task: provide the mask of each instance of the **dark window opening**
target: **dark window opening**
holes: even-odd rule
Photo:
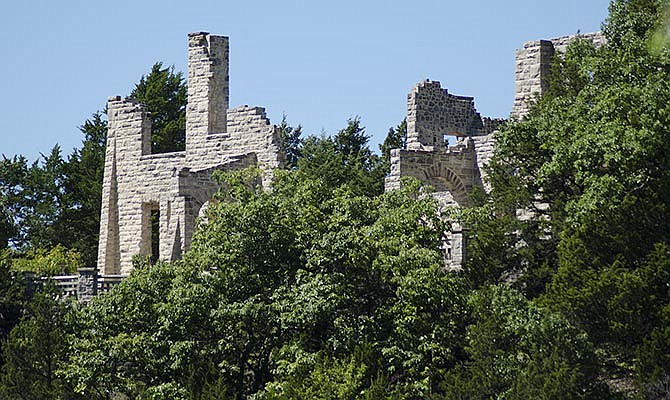
[[[151,253],[150,257],[153,264],[159,259],[160,249],[160,209],[152,209],[150,218],[151,228]]]

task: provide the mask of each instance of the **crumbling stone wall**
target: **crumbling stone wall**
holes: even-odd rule
[[[391,150],[391,171],[386,180],[386,190],[399,189],[402,176],[414,177],[434,188],[434,195],[446,207],[470,206],[469,193],[477,186],[489,190],[485,169],[493,154],[495,146],[494,133],[504,120],[481,117],[475,108],[473,98],[451,94],[436,81],[425,80],[416,85],[408,95],[407,130],[407,148]],[[527,42],[516,54],[515,85],[515,97],[511,117],[522,118],[527,114],[533,101],[547,91],[552,58],[556,52],[564,52],[568,45],[579,37],[600,46],[605,42],[600,32]],[[454,226],[445,243],[446,264],[458,269],[464,259],[465,239],[460,226]],[[444,136],[456,136],[456,143],[450,146]]]
[[[262,185],[269,188],[272,176],[271,171],[285,163],[278,128],[270,124],[263,108],[244,106],[229,110],[229,38],[196,31],[188,35],[188,103],[186,113],[186,151],[151,155],[150,120],[144,107],[132,99],[110,98],[108,104],[109,120],[103,192],[98,268],[108,274],[129,273],[134,255],[151,255],[151,213],[159,212],[159,258],[166,260],[176,260],[188,249],[198,213],[218,188],[212,177],[213,171],[236,169],[256,164],[263,170]],[[408,95],[407,147],[391,151],[391,171],[386,180],[386,190],[399,188],[401,176],[411,176],[431,185],[445,206],[469,206],[468,195],[476,185],[488,189],[484,167],[491,158],[495,146],[493,134],[504,121],[480,116],[474,106],[474,98],[451,94],[437,82],[427,80],[416,85]],[[515,79],[515,97],[511,117],[521,118],[527,114],[532,101],[546,91],[552,56],[564,50],[578,36],[565,36],[552,39],[527,42],[516,54]],[[455,227],[444,247],[452,266],[458,267],[463,259],[464,239],[459,227]],[[601,33],[577,35],[599,46],[605,42]],[[452,146],[445,140],[445,135],[458,138]]]
[[[189,247],[197,216],[202,206],[211,198],[218,188],[212,177],[213,171],[238,169],[257,164],[263,171],[263,186],[269,187],[271,180],[271,170],[283,166],[284,158],[279,130],[268,121],[264,108],[243,106],[229,111],[228,38],[199,32],[189,34],[188,99],[186,114],[186,151],[151,155],[151,123],[145,108],[136,101],[115,96],[108,100],[108,127],[99,246],[98,268],[108,274],[125,274],[131,271],[133,257],[151,255],[151,214],[156,211],[159,216],[159,258],[165,260],[177,260]]]
[[[527,115],[533,101],[548,90],[548,80],[550,72],[552,59],[556,52],[565,52],[568,45],[578,39],[590,41],[597,47],[602,46],[606,40],[600,32],[591,33],[560,37],[547,40],[538,40],[526,42],[521,49],[516,50],[515,73],[515,93],[514,104],[511,114],[512,118],[521,118]]]
[[[493,149],[492,134],[503,121],[498,119],[482,118],[475,108],[473,97],[454,96],[440,86],[440,82],[426,80],[416,85],[408,95],[407,134],[407,144],[405,149],[393,149],[390,156],[391,170],[385,182],[386,190],[398,189],[401,184],[401,177],[414,177],[434,188],[434,196],[438,198],[444,207],[457,207],[470,205],[469,194],[475,186],[482,185],[483,165],[490,159]],[[450,268],[460,268],[465,256],[465,237],[460,226],[454,225],[444,241],[445,263]],[[444,135],[457,137],[456,142],[450,146]]]
[[[407,176],[414,177],[432,186],[437,194],[446,205],[461,206],[469,205],[468,193],[477,185],[482,185],[482,171],[480,167],[490,158],[493,148],[491,136],[503,120],[481,117],[475,108],[473,97],[454,96],[440,86],[440,82],[426,80],[416,85],[408,95],[407,134],[407,149],[394,149],[391,153],[391,171],[386,180],[386,189],[390,190],[400,187],[400,177]],[[444,139],[445,135],[458,137],[453,147]]]
[[[441,88],[440,82],[425,80],[415,86],[408,96],[407,133],[407,148],[415,150],[430,150],[444,147],[444,135],[465,136],[479,135],[483,133],[484,127],[481,117],[474,107],[474,101],[473,97],[456,96],[448,93],[446,89]]]

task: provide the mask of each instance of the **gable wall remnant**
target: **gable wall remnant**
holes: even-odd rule
[[[126,274],[130,272],[134,256],[152,256],[152,214],[158,215],[159,254],[153,255],[163,260],[177,260],[189,247],[198,214],[201,208],[214,194],[219,187],[212,177],[213,171],[238,169],[257,164],[263,172],[262,181],[264,187],[269,187],[272,178],[271,169],[283,167],[284,159],[280,134],[277,127],[270,124],[263,108],[244,106],[229,110],[228,38],[199,32],[189,34],[188,99],[186,114],[186,151],[151,155],[151,123],[146,109],[134,99],[123,99],[119,96],[111,97],[108,102],[108,131],[103,189],[98,260],[98,268],[106,274]]]

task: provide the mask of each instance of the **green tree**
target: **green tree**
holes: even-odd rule
[[[64,167],[64,189],[68,196],[69,206],[63,210],[62,221],[58,226],[63,237],[67,238],[63,245],[76,250],[81,256],[83,265],[92,266],[96,265],[102,197],[102,185],[105,161],[105,150],[107,134],[107,123],[104,110],[93,114],[79,129],[84,135],[81,149],[75,149],[68,158],[67,162]]]
[[[136,99],[147,106],[152,123],[152,153],[162,153],[185,150],[185,131],[186,121],[185,117],[187,98],[187,88],[181,72],[175,72],[174,67],[164,68],[162,62],[158,62],[153,65],[150,73],[142,77],[129,96]]]
[[[58,145],[31,165],[24,156],[4,157],[0,164],[0,249],[10,246],[21,251],[42,249],[47,252],[57,245],[76,250],[81,256],[83,264],[90,266],[96,264],[103,174],[104,170],[107,127],[104,111],[98,111],[79,128],[84,136],[81,148],[75,149],[65,160]],[[184,144],[186,89],[181,73],[175,73],[173,68],[162,68],[162,63],[158,62],[153,67],[150,74],[141,78],[130,95],[147,104],[152,117],[153,127],[152,135],[153,151],[160,152],[183,150]]]
[[[279,128],[282,139],[283,145],[286,155],[286,166],[290,169],[297,167],[297,163],[301,155],[301,149],[300,151],[302,128],[299,124],[297,127],[293,127],[288,124],[285,113],[280,124]]]
[[[36,161],[26,169],[23,181],[19,184],[21,189],[20,196],[17,200],[20,205],[20,212],[17,216],[19,229],[19,249],[42,248],[49,248],[61,242],[62,238],[59,223],[65,209],[69,207],[68,198],[63,186],[65,178],[64,168],[65,162],[62,157],[60,147],[56,144],[48,155],[41,155],[40,162]]]
[[[0,163],[0,215],[2,218],[0,224],[2,244],[0,247],[5,248],[10,245],[17,247],[21,246],[25,240],[25,231],[20,230],[20,224],[21,216],[24,215],[26,206],[22,196],[23,188],[28,172],[28,162],[26,158],[22,156],[15,156],[10,159],[4,156]]]
[[[663,258],[670,240],[670,229],[667,223],[670,200],[670,143],[667,132],[670,121],[670,60],[665,52],[649,52],[650,40],[665,23],[663,2],[652,0],[621,0],[612,2],[609,16],[603,27],[608,42],[598,50],[585,41],[577,41],[553,62],[549,91],[534,107],[527,118],[507,124],[497,137],[497,148],[489,173],[493,187],[488,204],[473,217],[486,236],[474,238],[468,273],[477,278],[478,283],[507,280],[546,307],[561,313],[575,326],[586,331],[604,360],[602,376],[622,368],[632,373],[637,353],[642,352],[653,359],[648,352],[667,326],[667,320],[660,317],[668,302],[667,294],[660,290],[668,266],[658,260]],[[477,275],[481,270],[493,272],[492,276]],[[496,246],[491,240],[501,240],[506,246]],[[653,374],[637,376],[643,381]],[[516,218],[521,210],[526,218]]]
[[[0,250],[0,343],[4,343],[12,328],[19,322],[26,300],[26,287],[21,274],[11,268],[12,261],[7,250]],[[0,365],[4,364],[4,357],[0,356]]]
[[[0,395],[4,398],[21,399],[76,398],[65,380],[60,378],[57,373],[67,359],[67,352],[71,330],[68,327],[67,317],[69,313],[69,306],[55,297],[54,287],[37,293],[26,307],[26,312],[21,321],[11,332],[7,341],[3,347],[3,353],[4,363],[0,370]]]
[[[279,171],[271,193],[248,184],[258,178],[254,171],[246,171],[225,175],[226,187],[208,210],[208,222],[200,228],[184,260],[171,264],[138,264],[132,274],[108,295],[95,298],[80,318],[82,322],[69,364],[60,372],[83,397],[98,398],[106,393],[123,393],[134,398],[167,390],[202,399],[214,387],[223,397],[295,396],[303,390],[324,394],[327,387],[352,398],[364,396],[402,394],[415,397],[437,390],[440,373],[452,367],[463,354],[464,311],[462,279],[443,270],[442,238],[448,224],[439,217],[435,199],[419,196],[419,186],[408,181],[403,190],[374,197],[355,195],[347,185],[334,189],[297,171]],[[305,377],[299,371],[313,370],[315,374]]]
[[[356,118],[348,121],[348,126],[340,131],[333,137],[320,137],[310,136],[304,139],[300,148],[300,157],[297,162],[298,170],[312,179],[322,180],[328,186],[334,188],[346,184],[357,194],[365,194],[371,196],[377,195],[383,192],[385,169],[383,160],[371,151],[368,145],[369,138],[360,124],[360,120]]]
[[[405,118],[397,127],[393,128],[394,127],[389,128],[387,135],[383,142],[379,146],[379,150],[380,148],[382,158],[388,162],[390,159],[390,151],[393,149],[403,149],[406,147],[407,133],[407,124]]]
[[[42,248],[31,249],[14,257],[11,263],[11,268],[16,271],[32,272],[40,276],[68,275],[76,272],[78,268],[82,267],[81,255],[75,250],[67,250],[62,245],[58,244],[49,251]],[[6,255],[11,256],[12,252],[7,250]]]
[[[21,193],[21,184],[25,179],[28,167],[27,166],[28,162],[25,157],[14,156],[12,159],[8,158],[3,155],[0,165],[0,248],[5,249],[11,244],[17,246],[19,230],[19,216],[22,212]]]
[[[503,286],[486,286],[472,295],[469,302],[472,324],[468,326],[466,349],[469,357],[465,363],[447,372],[442,384],[446,394],[437,398],[454,399],[487,399],[494,398],[517,399],[578,399],[609,398],[607,389],[596,382],[595,356],[585,334],[574,328],[560,315],[535,306],[519,293]]]

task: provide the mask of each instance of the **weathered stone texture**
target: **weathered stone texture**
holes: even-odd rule
[[[484,167],[489,163],[495,148],[495,132],[504,121],[500,119],[482,118],[475,108],[473,98],[449,94],[446,89],[442,89],[439,82],[426,80],[416,85],[408,95],[407,134],[407,144],[405,149],[395,149],[391,151],[391,171],[386,180],[386,190],[398,189],[401,184],[401,176],[414,177],[434,188],[434,195],[446,207],[468,206],[470,202],[468,195],[476,185],[490,191]],[[604,38],[599,32],[527,42],[516,54],[515,78],[516,92],[511,117],[520,118],[526,115],[533,101],[547,91],[552,58],[556,52],[564,52],[568,45],[579,38],[590,41],[596,46],[603,46]],[[454,226],[444,243],[446,264],[453,268],[459,268],[464,259],[465,237],[460,226]],[[444,136],[457,136],[455,146],[449,146]]]
[[[440,82],[425,80],[415,86],[408,96],[407,133],[407,148],[414,150],[428,150],[444,147],[444,135],[465,136],[479,135],[483,133],[484,127],[481,117],[474,107],[474,99],[470,97],[457,96],[449,94],[447,90],[441,88]]]
[[[436,195],[446,204],[460,206],[469,204],[468,194],[474,186],[482,184],[480,168],[490,159],[493,149],[492,134],[503,121],[498,119],[482,118],[475,108],[473,98],[449,94],[447,90],[442,89],[439,82],[426,80],[416,85],[408,95],[407,136],[407,149],[394,149],[391,153],[391,171],[386,180],[386,190],[399,188],[401,176],[414,177],[430,185],[435,189]],[[450,147],[444,139],[445,135],[457,137],[454,145]]]
[[[401,184],[401,177],[414,177],[427,184],[434,190],[433,194],[441,203],[443,207],[457,207],[470,205],[469,194],[475,186],[483,184],[482,175],[483,167],[491,157],[493,150],[493,133],[503,121],[498,119],[482,118],[475,108],[473,98],[449,94],[439,83],[426,80],[416,85],[408,95],[407,134],[407,145],[405,149],[395,149],[390,152],[391,171],[385,182],[386,190],[398,189]],[[445,266],[452,269],[459,269],[465,258],[465,237],[460,226],[454,225],[445,238],[444,244]],[[456,136],[456,141],[452,147],[445,140],[445,136]]]
[[[590,41],[597,47],[602,46],[606,40],[600,32],[591,33],[560,37],[547,40],[530,41],[524,44],[523,48],[517,50],[515,68],[515,92],[514,105],[511,114],[512,118],[522,118],[528,113],[531,104],[547,90],[552,58],[556,52],[564,52],[569,44],[578,39]]]
[[[198,214],[202,206],[211,198],[218,188],[212,177],[213,171],[238,169],[257,164],[263,171],[263,186],[269,187],[272,175],[270,170],[283,166],[284,159],[280,135],[277,127],[270,124],[263,108],[245,106],[228,111],[228,38],[200,32],[189,34],[189,67],[186,143],[186,151],[151,155],[151,126],[149,117],[142,105],[131,99],[110,98],[108,104],[109,119],[100,232],[98,267],[107,274],[127,274],[132,268],[133,256],[151,256],[151,213],[159,213],[159,258],[165,260],[177,260],[189,247]]]
[[[193,155],[199,154],[201,149],[207,145],[206,138],[210,133],[226,133],[226,111],[229,107],[229,41],[227,37],[210,35],[204,32],[197,32],[188,34],[188,102],[186,113],[187,147]]]
[[[281,167],[285,160],[278,128],[270,124],[263,108],[243,106],[229,110],[229,38],[197,31],[188,35],[188,103],[186,113],[186,151],[151,155],[151,120],[142,105],[133,100],[111,97],[108,103],[109,124],[104,179],[98,266],[107,274],[129,273],[134,255],[151,255],[151,213],[159,214],[159,258],[166,260],[176,260],[188,249],[199,212],[219,188],[212,178],[213,171],[237,169],[256,164],[263,170],[262,185],[267,188],[271,184],[272,169]],[[468,194],[476,186],[489,190],[484,167],[492,157],[495,145],[493,135],[504,120],[481,117],[475,108],[473,98],[450,94],[439,82],[426,80],[416,85],[408,95],[407,130],[407,148],[391,150],[391,173],[386,179],[386,190],[399,188],[402,176],[414,177],[432,186],[445,207],[470,205]],[[605,42],[600,32],[527,42],[516,54],[515,77],[515,95],[512,118],[523,118],[533,101],[546,92],[552,57],[557,52],[562,52],[578,37],[600,46]],[[465,238],[459,226],[455,226],[445,242],[445,256],[452,267],[459,267],[464,258]],[[444,136],[456,136],[455,142],[451,147]]]

